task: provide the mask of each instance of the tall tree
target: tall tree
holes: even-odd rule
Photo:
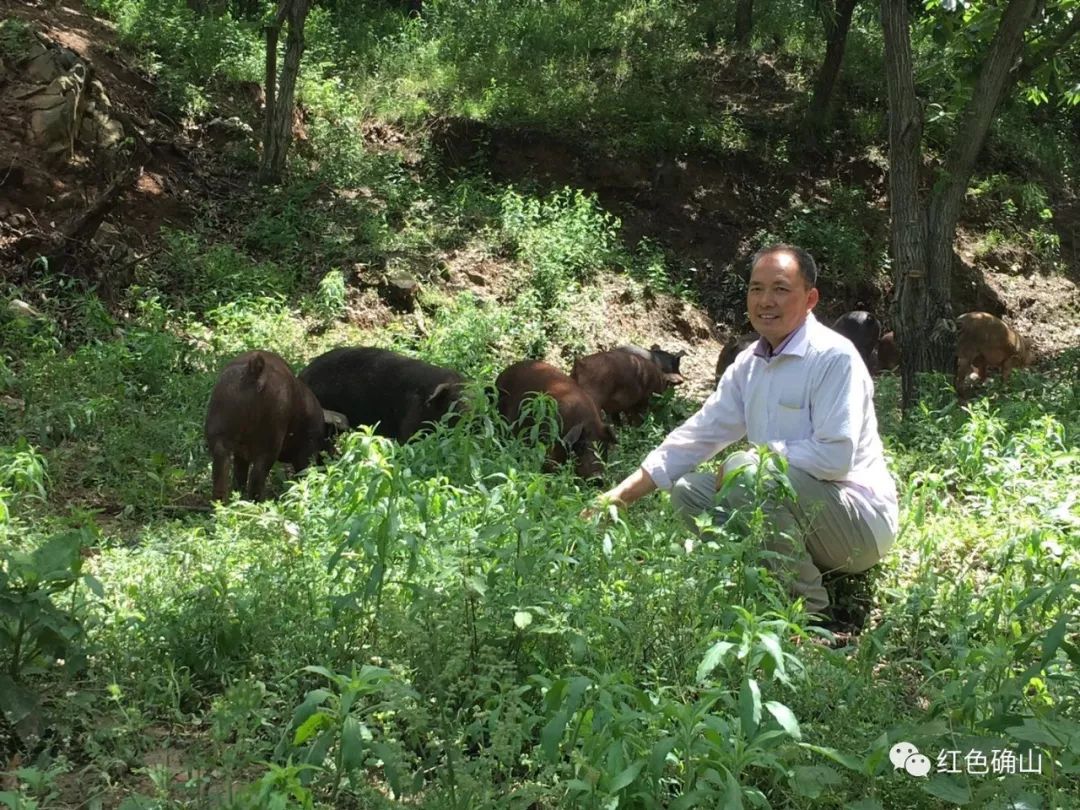
[[[919,172],[923,163],[922,140],[922,107],[916,93],[907,0],[880,0],[885,43],[886,81],[889,99],[889,187],[894,284],[894,324],[902,358],[902,399],[905,410],[917,400],[916,374],[924,370],[950,371],[954,363],[955,349],[950,291],[956,225],[967,188],[999,102],[1017,83],[1026,34],[1039,15],[1046,19],[1042,0],[1009,0],[1001,11],[992,37],[983,51],[972,91],[958,118],[956,132],[936,182],[926,194],[921,193]],[[993,20],[997,7],[983,6],[981,23]],[[1049,56],[1045,44],[1038,57],[1044,61]],[[1053,47],[1061,48],[1067,40],[1054,39]],[[1063,0],[1060,7],[1073,6],[1075,0]]]
[[[752,32],[753,12],[753,0],[736,0],[736,4],[734,26],[734,40],[736,44],[742,47],[749,46]]]
[[[818,10],[822,20],[826,42],[825,56],[814,81],[812,96],[804,121],[805,141],[808,146],[815,147],[818,143],[829,119],[833,101],[833,95],[841,67],[852,17],[859,0],[819,0]]]
[[[262,158],[259,174],[260,183],[279,183],[283,174],[292,134],[295,88],[304,47],[304,26],[313,0],[281,0],[272,23],[266,27],[266,100]],[[277,48],[281,27],[288,20],[288,25],[285,57],[279,83],[277,77]]]

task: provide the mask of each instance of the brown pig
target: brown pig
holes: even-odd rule
[[[569,376],[551,365],[539,361],[527,360],[514,363],[502,372],[496,380],[499,412],[511,423],[518,422],[523,401],[538,394],[547,394],[557,402],[561,438],[553,442],[548,454],[548,467],[559,465],[567,460],[569,448],[576,458],[575,473],[585,480],[598,478],[601,471],[601,460],[594,447],[599,442],[603,453],[616,440],[609,427],[603,423],[596,405],[586,392]]]
[[[570,375],[590,397],[599,409],[605,413],[615,424],[619,424],[622,413],[627,413],[633,423],[638,424],[642,421],[651,397],[682,381],[681,374],[663,374],[660,367],[655,361],[621,349],[601,352],[579,358],[575,361]]]
[[[212,460],[214,500],[225,502],[229,493],[229,465],[233,465],[233,486],[251,500],[262,500],[267,476],[274,462],[279,460],[291,464],[297,473],[307,467],[321,450],[329,450],[334,434],[348,426],[342,415],[322,408],[312,391],[295,376],[286,362],[279,355],[265,351],[251,351],[236,357],[221,372],[211,395],[205,425],[205,437]]]
[[[1029,366],[1035,361],[1033,345],[998,318],[986,312],[971,312],[958,316],[956,388],[960,390],[975,368],[979,380],[985,380],[988,366],[1001,367],[1003,380],[1007,381],[1011,370],[1017,366]]]
[[[893,330],[884,334],[880,339],[875,350],[874,361],[871,368],[876,371],[883,371],[898,368],[900,361],[900,355]]]

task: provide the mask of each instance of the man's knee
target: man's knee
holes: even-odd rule
[[[677,513],[687,521],[692,522],[700,514],[711,509],[714,505],[716,490],[716,479],[714,475],[705,473],[690,473],[677,480],[674,484],[670,495],[673,507]]]

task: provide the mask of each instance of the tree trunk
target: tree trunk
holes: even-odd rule
[[[749,47],[752,30],[753,4],[753,0],[736,0],[735,21],[734,39],[736,44],[742,47]]]
[[[304,43],[303,34],[305,21],[311,7],[312,0],[282,0],[273,24],[266,29],[267,43],[266,101],[263,155],[259,175],[260,183],[276,183],[281,181],[291,140],[295,89]],[[276,52],[280,26],[287,17],[289,23],[285,57],[279,83],[276,80]]]
[[[895,299],[893,317],[896,341],[901,353],[901,370],[904,410],[910,405],[909,397],[914,391],[914,373],[916,368],[926,368],[930,361],[921,355],[928,345],[922,340],[911,337],[919,335],[922,323],[920,306],[925,306],[926,220],[919,198],[918,188],[921,153],[922,112],[916,96],[911,52],[909,19],[906,0],[882,0],[882,22],[884,34],[886,79],[889,103],[889,191]]]
[[[826,39],[826,50],[824,59],[815,79],[812,96],[804,124],[807,146],[816,147],[830,118],[834,90],[841,68],[848,33],[854,10],[859,0],[836,0],[835,7],[830,3],[824,3],[822,7],[822,18]]]
[[[1021,51],[1025,31],[1032,21],[1038,0],[1010,0],[988,50],[971,98],[959,120],[957,134],[944,165],[944,178],[923,205],[918,192],[918,174],[921,161],[921,112],[915,93],[911,56],[909,20],[905,0],[882,0],[882,19],[885,38],[885,62],[890,114],[889,183],[894,281],[894,325],[901,356],[902,404],[905,411],[918,400],[917,372],[933,370],[951,372],[956,359],[950,292],[956,225],[967,186],[992,121],[993,113],[1008,86],[1015,83],[1015,72],[1010,73]]]

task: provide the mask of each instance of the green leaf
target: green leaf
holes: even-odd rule
[[[16,726],[39,712],[39,703],[36,695],[25,687],[17,683],[5,674],[0,674],[0,710],[9,724]]]
[[[31,800],[23,799],[20,794],[7,791],[0,791],[0,803],[12,810],[35,810],[39,806]]]
[[[1063,740],[1056,737],[1042,724],[1032,718],[1028,718],[1019,726],[1013,726],[1006,729],[1011,738],[1032,743],[1036,745],[1043,745],[1055,748],[1063,746]]]
[[[403,785],[400,772],[397,761],[396,755],[392,748],[386,743],[375,743],[372,747],[375,754],[382,760],[384,772],[394,792],[396,799],[404,795]]]
[[[811,799],[818,799],[826,787],[842,784],[843,780],[837,771],[831,767],[818,765],[819,766],[797,766],[794,770],[791,780],[792,787],[798,794]]]
[[[53,536],[34,551],[31,557],[31,563],[37,578],[41,582],[73,580],[81,567],[82,560],[80,555],[85,532],[78,530]]]
[[[871,798],[865,798],[856,802],[846,805],[846,810],[885,810],[882,804],[879,800]]]
[[[964,805],[971,801],[971,792],[968,787],[943,774],[936,774],[927,782],[920,785],[923,792],[953,804]]]
[[[775,701],[768,701],[765,705],[766,708],[788,734],[797,741],[801,740],[801,731],[797,720],[791,710],[785,705]]]
[[[774,662],[776,670],[776,676],[782,683],[787,683],[788,679],[785,668],[784,656],[779,639],[773,634],[763,634],[759,638],[761,644]]]
[[[740,716],[744,734],[751,739],[756,733],[761,720],[762,707],[760,689],[755,679],[750,678],[744,681],[740,689],[739,700]]]
[[[655,743],[650,754],[649,765],[649,772],[655,777],[659,777],[663,772],[667,759],[677,742],[677,738],[673,736],[669,736]]]
[[[341,739],[342,769],[346,774],[362,766],[364,758],[365,739],[370,739],[370,732],[365,735],[365,726],[355,718],[349,715],[345,720],[342,727]]]
[[[710,647],[698,668],[697,673],[697,681],[704,681],[721,662],[726,653],[732,649],[735,645],[731,642],[725,641],[719,641]]]
[[[569,793],[580,792],[589,793],[593,791],[593,786],[586,782],[579,779],[570,779],[563,783]]]
[[[726,788],[724,796],[723,807],[727,810],[739,810],[743,807],[742,794],[742,789],[739,783],[735,777],[731,772],[726,772]]]
[[[294,735],[293,745],[298,746],[303,744],[307,741],[320,730],[330,725],[330,719],[328,715],[322,712],[316,712],[307,718],[297,729]]]
[[[83,582],[92,593],[99,598],[104,598],[105,592],[102,583],[95,577],[85,573],[82,578]]]
[[[1064,613],[1055,624],[1048,632],[1043,640],[1041,662],[1044,667],[1053,659],[1058,649],[1061,645],[1067,632],[1069,615]]]
[[[820,746],[808,743],[799,743],[800,747],[822,755],[853,772],[866,775],[866,766],[863,759],[839,751],[833,748],[824,746]]]
[[[645,760],[639,760],[626,768],[614,778],[608,788],[608,793],[616,793],[624,789],[628,786],[635,780],[645,764]]]
[[[333,683],[337,683],[339,679],[338,676],[327,668],[322,666],[309,665],[302,668],[302,671],[310,672],[310,673],[322,675]]]
[[[545,725],[541,732],[541,747],[551,763],[557,761],[559,744],[564,734],[570,716],[565,710],[561,710]]]

